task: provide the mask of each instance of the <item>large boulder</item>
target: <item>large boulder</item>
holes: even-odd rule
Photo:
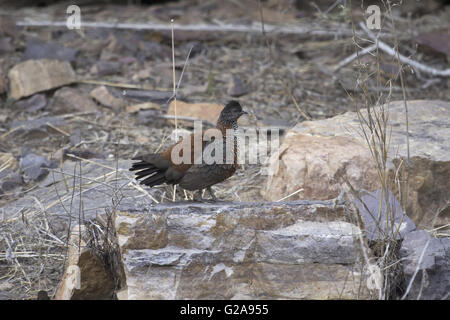
[[[373,160],[362,134],[357,114],[353,111],[325,120],[301,122],[287,133],[279,150],[271,156],[268,179],[263,196],[268,200],[277,200],[298,190],[303,189],[289,199],[332,199],[339,195],[344,184],[340,178],[343,174],[355,188],[373,191],[380,187]],[[450,108],[450,102],[417,100],[407,102],[408,106],[410,157],[409,165],[408,159],[405,130],[405,110],[403,101],[392,102],[387,106],[389,114],[388,128],[391,130],[389,135],[390,141],[388,155],[391,176],[395,176],[398,181],[408,181],[408,187],[403,189],[403,199],[407,199],[406,212],[418,227],[425,227],[429,228],[447,225],[450,214],[450,207],[445,207],[450,195]],[[399,196],[398,184],[392,184],[391,188]],[[378,106],[375,110],[380,111]]]

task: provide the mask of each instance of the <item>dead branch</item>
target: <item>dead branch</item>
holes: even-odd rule
[[[333,71],[335,72],[337,71],[344,66],[348,64],[354,60],[359,56],[362,56],[366,54],[371,52],[377,48],[377,46],[378,45],[374,44],[370,46],[365,48],[359,52],[355,52],[355,53],[349,56],[343,60],[338,64],[335,66]]]
[[[431,74],[435,76],[450,77],[450,69],[440,70],[431,67],[415,61],[401,54],[398,54],[399,59],[403,64],[408,64],[415,69],[427,73]],[[379,37],[373,34],[366,26],[363,22],[358,23],[362,29],[375,43],[378,47],[380,49],[386,53],[390,55],[396,57],[398,53],[392,48],[385,43],[379,40]]]
[[[261,30],[261,23],[254,22],[250,25],[215,24],[206,24],[186,25],[174,24],[173,27],[175,31],[191,31],[214,32],[232,32],[253,33],[260,34]],[[339,28],[339,30],[313,29],[309,27],[293,26],[280,26],[269,24],[265,24],[264,27],[266,32],[270,32],[282,34],[302,34],[314,36],[324,36],[328,37],[347,36],[351,36],[352,34],[351,30],[344,29]],[[122,29],[145,30],[167,31],[171,31],[171,25],[155,23],[119,23],[97,22],[88,22],[82,21],[82,28],[105,28]],[[66,27],[66,21],[45,21],[28,20],[24,21],[19,21],[15,24],[18,26],[41,27]]]

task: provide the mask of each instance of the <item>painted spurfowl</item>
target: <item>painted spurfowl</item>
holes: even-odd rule
[[[138,156],[131,160],[139,160],[131,165],[130,171],[136,171],[136,178],[140,183],[151,187],[162,184],[178,185],[182,188],[190,191],[201,190],[207,188],[213,200],[217,200],[211,188],[212,185],[222,182],[233,175],[237,168],[237,155],[238,149],[236,132],[238,128],[237,120],[244,114],[248,114],[242,108],[238,101],[232,100],[226,104],[218,119],[215,130],[212,134],[206,130],[192,134],[188,137],[176,143],[163,152]],[[214,151],[205,155],[208,149]]]

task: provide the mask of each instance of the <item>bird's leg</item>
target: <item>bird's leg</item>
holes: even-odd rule
[[[198,191],[194,191],[193,197],[193,201],[200,202],[204,202],[204,200],[202,196],[202,194],[203,190],[196,190]]]
[[[207,188],[210,194],[213,201],[218,201],[218,200],[213,191],[211,186],[207,187]]]
[[[207,189],[212,199],[211,200],[205,199],[202,197],[203,191],[205,189],[199,190],[194,192],[193,201],[206,203],[210,202],[214,202],[218,201],[218,200],[213,191],[211,187],[207,187],[206,189]]]

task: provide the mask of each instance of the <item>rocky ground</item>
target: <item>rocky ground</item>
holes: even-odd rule
[[[30,21],[64,21],[68,2],[44,3],[40,6],[0,7],[0,298],[33,299],[39,290],[46,290],[53,296],[63,273],[71,227],[85,219],[100,219],[95,224],[107,226],[101,215],[118,204],[117,190],[126,190],[124,197],[140,197],[151,202],[165,203],[189,199],[190,194],[164,186],[150,191],[137,186],[126,171],[130,159],[138,153],[157,151],[172,143],[173,122],[170,101],[173,86],[171,37],[170,30],[143,30],[95,27],[69,31],[65,26],[31,26]],[[244,26],[247,32],[199,30],[175,31],[175,79],[183,76],[178,94],[179,103],[178,115],[212,121],[218,112],[213,103],[223,104],[230,99],[238,99],[251,115],[240,122],[243,127],[280,128],[282,134],[295,126],[293,133],[305,133],[315,139],[329,135],[345,135],[331,129],[334,123],[305,124],[305,120],[323,120],[355,110],[355,105],[364,106],[369,96],[383,100],[404,100],[397,60],[382,51],[377,55],[364,55],[341,67],[340,62],[355,52],[354,33],[357,44],[366,48],[368,36],[357,23],[364,20],[364,11],[358,3],[351,8],[332,8],[320,1],[315,6],[298,4],[294,1],[262,1],[262,8],[256,0],[245,4],[238,1],[195,1],[191,0],[147,5],[120,5],[112,1],[93,5],[80,3],[83,21],[138,24],[148,22],[170,26],[170,18],[182,25]],[[393,47],[396,41],[403,55],[439,70],[448,69],[448,25],[450,8],[437,1],[424,2],[393,7],[392,15],[384,15],[382,40]],[[227,201],[276,201],[311,184],[301,178],[317,182],[316,189],[297,194],[291,199],[331,199],[339,195],[338,182],[321,178],[318,172],[310,170],[311,177],[300,172],[285,177],[285,172],[268,180],[257,165],[245,165],[230,179],[216,187],[218,197]],[[420,108],[415,112],[419,137],[412,137],[413,156],[423,156],[427,151],[416,146],[431,143],[448,144],[448,122],[449,80],[404,65],[403,79],[407,100],[441,100],[430,104],[434,124],[421,117]],[[431,230],[435,227],[428,214],[425,223],[416,208],[440,209],[448,194],[448,148],[441,154],[430,152],[431,161],[413,161],[417,170],[410,197],[416,201],[408,208],[415,223]],[[357,151],[359,162],[370,162],[370,155]],[[340,163],[350,161],[336,153],[329,156]],[[208,103],[199,113],[191,112],[198,103]],[[319,148],[312,148],[309,154],[324,158]],[[271,26],[291,26],[290,30],[270,30]],[[181,128],[191,129],[191,121],[179,122]],[[359,187],[373,190],[378,186],[362,183]],[[333,191],[325,196],[321,192],[325,184]],[[445,227],[448,213],[437,224]],[[439,229],[432,236],[448,235]],[[402,150],[396,161],[401,161],[406,151]],[[357,144],[363,151],[365,143],[349,141]],[[411,245],[401,252],[413,252]],[[351,145],[342,144],[343,153]],[[266,33],[261,32],[262,17]],[[297,153],[293,148],[285,156]],[[414,274],[411,266],[405,273]],[[434,131],[429,126],[441,127]]]

